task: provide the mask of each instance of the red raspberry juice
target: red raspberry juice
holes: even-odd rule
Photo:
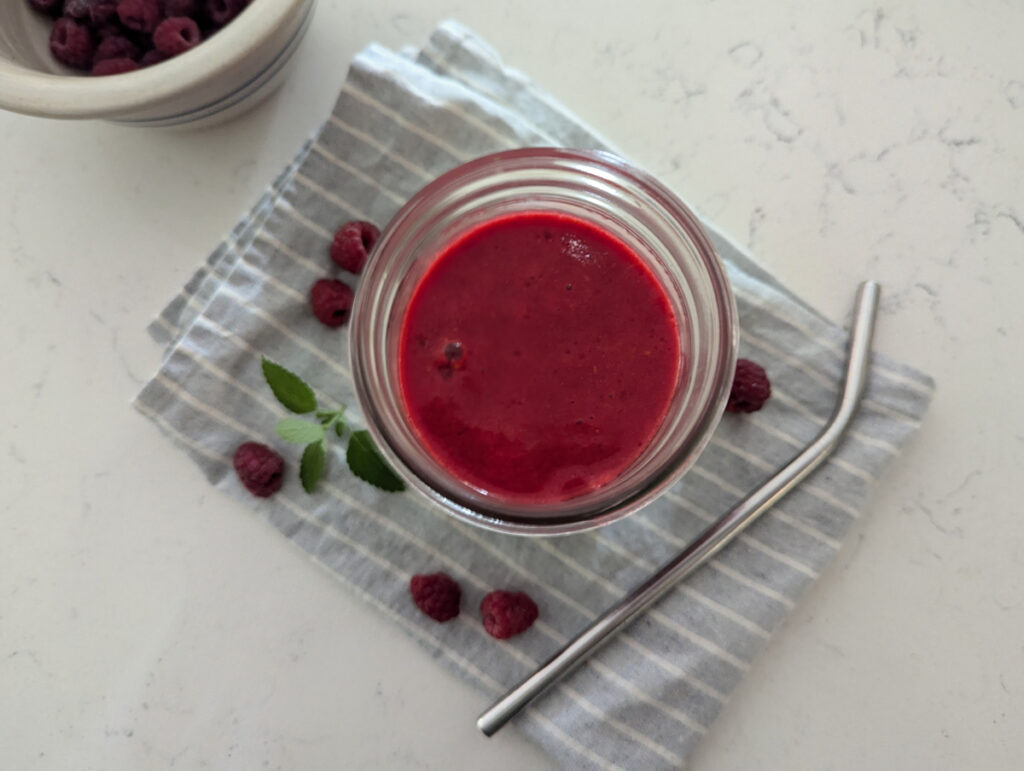
[[[641,454],[663,421],[684,365],[677,320],[667,295],[654,274],[628,246],[593,224],[562,213],[522,212],[491,219],[461,235],[439,253],[416,286],[404,316],[399,345],[399,384],[410,422],[425,448],[449,473],[490,494],[518,503],[541,504],[563,501],[610,482]]]

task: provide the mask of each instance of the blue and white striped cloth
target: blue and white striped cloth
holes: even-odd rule
[[[714,236],[738,297],[742,331],[741,354],[768,364],[775,395],[758,414],[725,417],[699,464],[672,490],[639,514],[596,532],[548,540],[498,535],[457,523],[413,493],[384,494],[352,477],[340,456],[332,459],[326,484],[309,497],[292,472],[280,493],[267,501],[255,501],[239,484],[231,468],[232,452],[244,440],[274,441],[273,426],[283,414],[261,379],[260,355],[282,362],[314,384],[323,403],[356,405],[349,372],[347,332],[322,327],[308,311],[307,289],[332,269],[326,255],[333,230],[354,217],[385,223],[411,194],[440,173],[466,160],[500,149],[529,145],[607,147],[606,143],[464,28],[445,22],[421,51],[396,53],[373,44],[356,57],[332,115],[320,131],[152,326],[152,335],[169,346],[162,367],[137,398],[136,406],[191,456],[214,485],[249,502],[255,511],[428,649],[433,658],[495,698],[528,673],[816,435],[831,414],[844,360],[845,333],[797,301],[724,237]],[[873,485],[918,425],[934,389],[930,378],[878,355],[863,406],[851,431],[831,460],[748,531],[516,721],[565,768],[674,768],[682,765],[774,629],[835,555],[851,523],[860,515]],[[541,619],[526,633],[506,642],[493,641],[482,629],[476,608],[486,591],[501,587],[522,588],[538,601]],[[409,601],[409,575],[440,570],[452,574],[464,588],[464,611],[456,621],[440,626],[421,615]],[[294,471],[298,459],[293,447],[283,447]]]

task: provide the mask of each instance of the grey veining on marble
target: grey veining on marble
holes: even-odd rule
[[[431,0],[412,6],[384,0],[353,13],[350,4],[325,0],[288,88],[246,120],[201,134],[145,134],[101,124],[69,125],[0,114],[0,348],[5,366],[0,395],[0,768],[63,768],[71,756],[84,768],[544,768],[544,758],[514,731],[486,742],[471,725],[484,700],[430,663],[410,644],[252,520],[245,508],[209,492],[199,474],[132,412],[128,402],[159,361],[143,331],[153,310],[174,290],[327,112],[351,56],[373,38],[393,47],[421,42],[438,19],[454,15],[494,43],[509,63],[522,68],[748,247],[771,270],[830,319],[843,320],[850,287],[870,275],[886,288],[877,346],[934,374],[940,388],[921,434],[883,482],[853,540],[754,667],[698,751],[693,768],[1015,768],[1023,751],[1024,529],[1012,485],[1024,456],[1024,417],[1008,406],[1008,389],[1022,379],[1020,287],[1024,281],[1024,68],[1019,45],[1024,9],[1012,0],[946,3],[843,0],[826,4],[640,0],[628,5],[596,1],[584,20],[572,3],[525,2],[507,8]]]

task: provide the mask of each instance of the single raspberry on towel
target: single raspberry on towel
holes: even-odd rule
[[[446,574],[441,572],[432,574],[419,574],[412,576],[409,586],[413,601],[422,612],[434,620],[440,622],[445,622],[459,615],[461,596],[461,590],[458,583]]]
[[[369,254],[380,236],[380,231],[374,224],[364,221],[351,221],[339,228],[334,237],[331,247],[330,254],[333,261],[344,270],[357,274],[362,272]]]
[[[279,490],[283,484],[284,462],[282,457],[268,446],[254,442],[245,442],[236,449],[233,459],[233,466],[242,484],[254,495],[260,497],[268,497]]]
[[[330,327],[337,327],[342,325],[348,320],[354,299],[354,295],[352,289],[341,281],[334,279],[320,279],[313,286],[310,294],[313,313],[320,322]]]
[[[526,593],[497,590],[486,595],[481,603],[480,608],[483,625],[488,634],[498,639],[505,639],[526,631],[538,617],[538,609],[536,604]]]
[[[742,412],[747,413],[759,410],[771,395],[771,385],[765,370],[755,362],[742,358],[737,361],[736,370],[726,410],[732,412]]]

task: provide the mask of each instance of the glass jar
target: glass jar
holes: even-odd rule
[[[706,446],[722,414],[734,373],[738,334],[735,303],[724,268],[695,216],[677,197],[649,175],[606,153],[545,148],[505,151],[469,162],[439,177],[413,196],[386,228],[364,272],[353,312],[351,335],[351,363],[358,399],[371,433],[387,461],[412,486],[459,519],[501,532],[540,535],[574,533],[607,524],[638,510],[678,480]],[[652,440],[634,461],[612,481],[573,498],[543,505],[511,502],[456,477],[433,457],[418,437],[406,410],[399,382],[398,350],[405,309],[427,267],[458,235],[496,217],[516,212],[554,211],[588,221],[626,244],[651,270],[664,289],[676,317],[684,361],[670,406]]]

